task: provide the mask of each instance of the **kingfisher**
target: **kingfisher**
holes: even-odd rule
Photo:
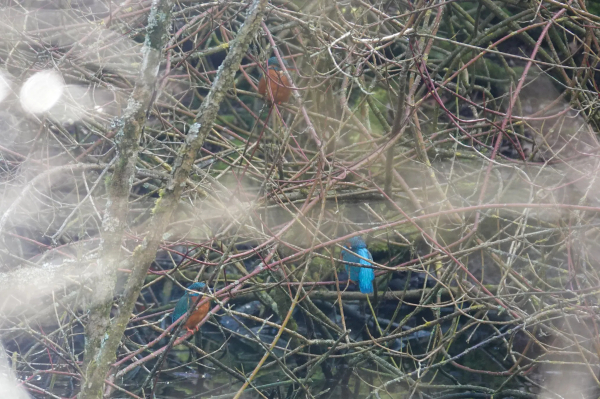
[[[175,306],[172,316],[172,324],[180,318],[195,304],[201,301],[197,299],[201,295],[201,291],[207,286],[202,282],[195,282],[189,286],[183,296],[179,300]],[[193,311],[183,327],[191,333],[198,331],[198,323],[208,314],[210,307],[210,301],[208,301]]]
[[[259,93],[265,97],[267,102],[270,103],[280,104],[288,101],[292,92],[291,83],[284,73],[277,57],[272,57],[268,59],[267,66],[267,71],[260,79],[258,86]],[[285,60],[282,61],[287,70],[294,70],[295,68],[289,66]]]
[[[372,256],[368,249],[366,244],[360,236],[356,236],[349,239],[344,246],[347,250],[342,250],[341,255],[342,261],[370,266],[373,265],[367,260],[373,260]],[[358,282],[361,293],[367,294],[371,294],[375,291],[373,289],[374,271],[372,268],[366,267],[354,266],[347,263],[346,262],[345,267],[351,281]],[[354,253],[365,259],[362,259],[353,254]],[[352,251],[353,253],[347,251]]]

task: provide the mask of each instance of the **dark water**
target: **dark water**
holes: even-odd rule
[[[497,390],[495,397],[535,397],[556,374],[567,375],[570,381],[577,381],[581,395],[591,392],[582,368],[536,368],[524,377],[507,373],[513,366],[514,354],[523,352],[532,357],[539,355],[526,332],[515,327],[502,309],[484,308],[466,311],[473,304],[456,302],[453,306],[419,307],[419,298],[401,302],[396,299],[381,300],[372,304],[375,316],[366,300],[344,300],[342,308],[334,301],[314,298],[312,309],[305,299],[297,305],[287,326],[314,343],[306,345],[288,333],[283,334],[241,398],[289,399],[311,397],[330,399],[419,397],[423,398],[490,397]],[[189,345],[178,345],[169,351],[158,373],[140,390],[159,358],[153,358],[114,382],[117,386],[140,397],[151,398],[233,398],[257,366],[278,333],[278,329],[265,321],[282,325],[273,305],[285,310],[289,303],[277,290],[287,293],[288,288],[273,288],[266,292],[278,301],[268,306],[254,294],[241,295],[230,300],[226,311],[220,310],[188,341]],[[184,292],[166,279],[142,292],[136,312],[149,317],[145,320],[164,330],[169,324],[174,303]],[[74,372],[63,352],[53,353],[36,341],[21,335],[4,343],[8,353],[27,357],[33,366],[30,370],[54,370]],[[42,374],[30,380],[30,384],[59,397],[73,397],[79,391],[79,378],[57,374]],[[120,358],[157,338],[161,332],[135,320],[128,329],[119,354]],[[81,361],[84,343],[82,327],[71,318],[71,324],[60,333],[51,336],[74,358]],[[394,291],[430,288],[434,285],[424,272],[394,272],[386,287]],[[328,352],[344,327],[348,332],[348,342],[363,342],[361,347],[341,348]],[[138,355],[138,360],[169,343],[165,338]],[[371,339],[401,333],[405,335],[372,345]],[[247,258],[243,263],[249,271],[256,267],[259,258]],[[132,397],[122,391],[113,390],[111,398]],[[56,325],[48,324],[44,331],[61,331]],[[30,389],[33,397],[52,397]],[[21,379],[30,378],[32,371],[19,373]],[[484,316],[487,323],[473,322],[474,315],[481,321]],[[228,270],[229,277],[236,275],[233,268]],[[344,272],[340,271],[339,280],[345,279]],[[376,262],[379,253],[373,250]],[[263,276],[267,281],[274,276]],[[345,337],[339,344],[346,344]]]

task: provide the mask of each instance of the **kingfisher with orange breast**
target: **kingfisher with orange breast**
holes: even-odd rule
[[[188,287],[185,293],[176,304],[172,316],[172,323],[174,323],[187,313],[188,311],[192,312],[185,323],[184,328],[192,333],[198,330],[198,325],[208,313],[210,309],[210,301],[207,301],[195,309],[191,309],[203,300],[197,298],[201,295],[206,295],[202,293],[206,285],[205,283],[199,282],[195,282]],[[210,288],[208,290],[210,293]]]
[[[287,102],[291,96],[292,90],[291,82],[289,81],[284,72],[277,57],[270,57],[267,63],[267,71],[260,79],[258,87],[259,93],[264,96],[267,102],[271,104],[281,104]],[[283,60],[284,65],[287,70],[295,70],[295,68],[289,66],[285,60]]]

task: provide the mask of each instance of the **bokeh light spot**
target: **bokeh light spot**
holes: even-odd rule
[[[39,114],[47,111],[55,105],[62,95],[64,90],[64,84],[62,78],[57,72],[50,70],[46,70],[37,73],[30,77],[23,85],[20,92],[20,102],[25,111],[35,114]]]

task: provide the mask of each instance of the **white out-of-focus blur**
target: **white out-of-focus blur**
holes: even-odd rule
[[[56,104],[63,94],[64,88],[64,83],[62,77],[56,72],[52,70],[44,70],[33,75],[22,85],[20,92],[20,100],[22,108],[31,114],[41,114],[51,109]]]
[[[3,347],[0,345],[0,398],[21,399],[29,399],[30,397],[24,388],[19,383],[15,377],[13,372],[9,365],[7,355]]]

